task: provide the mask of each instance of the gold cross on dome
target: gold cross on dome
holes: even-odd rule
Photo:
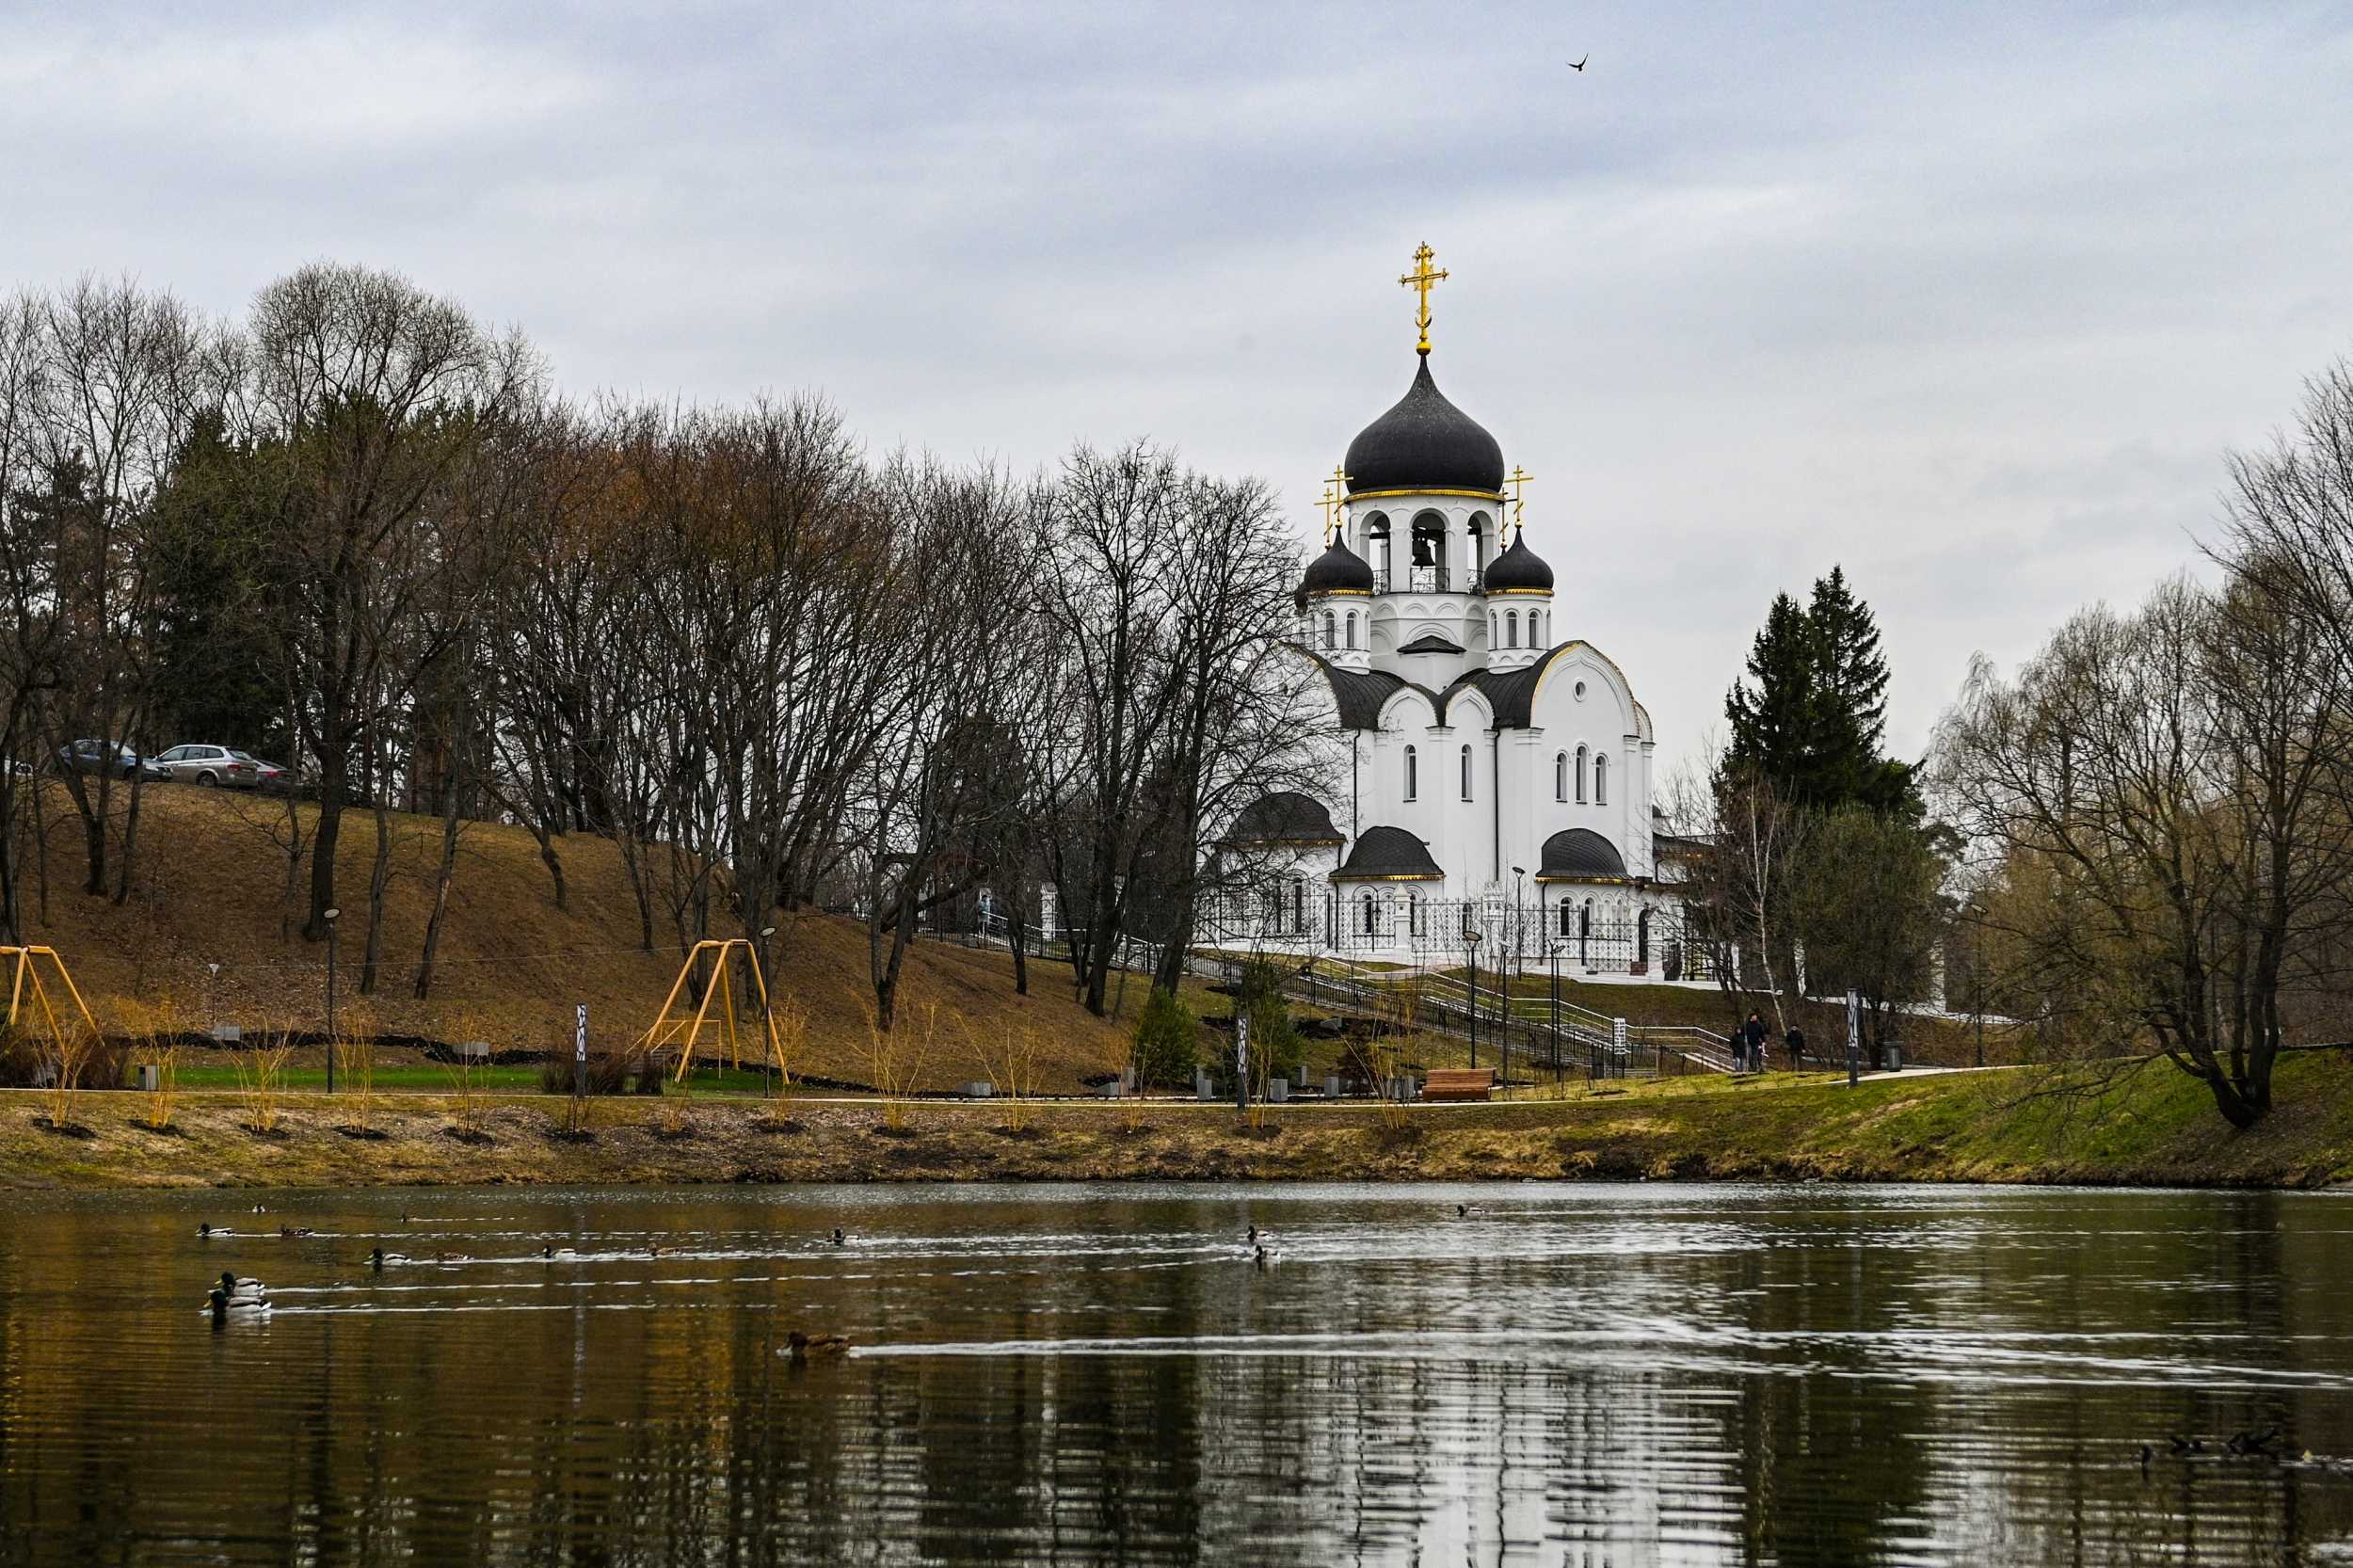
[[[1341,514],[1347,504],[1347,485],[1353,477],[1344,472],[1344,463],[1337,464],[1326,485],[1323,504],[1325,508],[1325,524],[1327,538],[1337,533],[1341,525]]]
[[[1414,256],[1416,269],[1399,279],[1401,285],[1415,289],[1418,296],[1417,324],[1419,333],[1417,352],[1427,355],[1431,349],[1428,332],[1433,318],[1429,307],[1429,294],[1437,282],[1448,278],[1449,274],[1444,269],[1433,270],[1430,265],[1435,252],[1424,242],[1419,245]]]
[[[1522,520],[1524,505],[1524,486],[1532,481],[1533,476],[1529,475],[1516,464],[1505,482],[1513,488],[1513,522],[1515,529],[1524,526]]]

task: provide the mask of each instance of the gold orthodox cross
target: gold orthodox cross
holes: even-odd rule
[[[1520,466],[1515,465],[1513,472],[1504,481],[1513,488],[1513,522],[1515,528],[1523,527],[1522,515],[1524,508],[1524,486],[1531,481],[1533,476],[1526,474]]]
[[[1324,505],[1326,510],[1325,522],[1327,538],[1337,531],[1340,520],[1339,515],[1346,504],[1346,487],[1352,477],[1344,472],[1344,463],[1337,463],[1326,487]]]
[[[1420,334],[1417,351],[1425,355],[1431,350],[1428,331],[1432,319],[1429,304],[1429,295],[1435,283],[1449,277],[1445,269],[1433,270],[1429,264],[1434,257],[1434,251],[1424,242],[1419,245],[1414,256],[1416,269],[1400,279],[1401,285],[1417,290],[1418,296],[1417,323]]]

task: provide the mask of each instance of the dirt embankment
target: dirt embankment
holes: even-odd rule
[[[379,1096],[360,1132],[347,1128],[354,1105],[311,1095],[287,1098],[270,1132],[250,1129],[251,1109],[232,1095],[184,1096],[168,1132],[140,1125],[141,1096],[82,1094],[65,1133],[40,1125],[48,1106],[37,1093],[0,1094],[0,1185],[60,1189],[536,1183],[694,1183],[801,1180],[1442,1180],[1545,1178],[1944,1180],[2313,1187],[2353,1179],[2353,1061],[2315,1051],[2282,1064],[2279,1111],[2252,1132],[2232,1133],[2199,1086],[2159,1063],[2100,1089],[2024,1071],[1876,1081],[1851,1091],[1821,1078],[1671,1083],[1491,1106],[1418,1108],[1398,1127],[1369,1107],[1278,1106],[1254,1129],[1228,1107],[1148,1103],[1133,1112],[1110,1103],[1032,1102],[1016,1129],[1005,1102],[909,1104],[897,1129],[877,1102],[820,1099],[589,1100],[584,1128],[568,1129],[564,1099],[521,1096],[465,1103],[427,1095]]]

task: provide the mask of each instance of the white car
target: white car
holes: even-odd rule
[[[206,744],[183,744],[168,749],[153,757],[151,762],[169,779],[201,785],[255,789],[261,784],[261,771],[258,764],[227,747]]]

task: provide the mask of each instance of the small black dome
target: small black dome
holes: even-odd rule
[[[1385,490],[1469,489],[1499,492],[1504,473],[1502,456],[1495,438],[1449,401],[1436,388],[1425,355],[1406,396],[1357,435],[1347,450],[1345,467],[1351,494]]]
[[[1484,591],[1498,592],[1510,590],[1551,592],[1555,584],[1554,574],[1550,566],[1527,547],[1523,532],[1515,532],[1513,542],[1484,572],[1482,581]]]
[[[1303,579],[1300,591],[1303,596],[1337,591],[1371,592],[1374,587],[1374,574],[1369,565],[1348,549],[1344,541],[1336,537],[1327,550],[1309,565]]]

